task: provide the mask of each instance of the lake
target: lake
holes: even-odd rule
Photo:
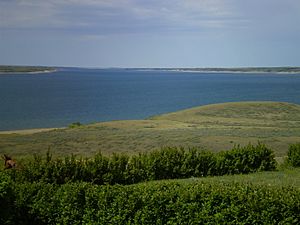
[[[259,74],[180,72],[164,71],[146,71],[119,69],[69,69],[63,68],[54,73],[34,74],[0,74],[0,130],[9,130],[35,128],[62,127],[74,122],[89,123],[102,121],[132,119],[142,119],[155,115],[207,104],[240,101],[280,101],[300,104],[300,74]]]

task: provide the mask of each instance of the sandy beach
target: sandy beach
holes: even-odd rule
[[[3,134],[31,134],[43,132],[54,130],[60,129],[64,129],[62,128],[34,128],[36,129],[32,129],[16,130],[4,131],[0,131],[0,135]]]

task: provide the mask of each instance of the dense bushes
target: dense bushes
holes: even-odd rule
[[[295,167],[300,167],[300,143],[296,144],[294,144],[290,145],[288,152],[287,160],[289,164]]]
[[[144,224],[264,224],[300,224],[300,190],[292,187],[275,187],[233,183],[229,182],[181,180],[179,181],[171,181],[151,182],[125,186],[116,185],[112,186],[108,185],[99,186],[88,183],[75,183],[59,185],[40,183],[30,183],[16,184],[13,189],[12,202],[5,210],[10,210],[14,212],[14,216],[2,221],[6,224],[28,224],[32,225],[39,224]]]
[[[11,221],[12,218],[14,213],[13,211],[13,207],[12,207],[14,199],[14,195],[12,185],[12,181],[11,179],[7,174],[3,173],[0,172],[0,224],[4,224]]]
[[[77,159],[73,156],[62,159],[52,159],[51,155],[48,153],[45,160],[37,156],[32,160],[24,164],[21,169],[14,171],[13,175],[14,179],[22,182],[27,181],[31,182],[40,181],[47,183],[63,184],[65,183],[79,181],[91,182],[95,184],[131,184],[143,181],[194,177],[247,173],[265,170],[274,170],[276,165],[272,151],[262,144],[255,145],[257,146],[249,145],[244,147],[236,146],[233,150],[218,153],[214,153],[194,148],[185,150],[184,148],[164,148],[148,153],[130,156],[122,154],[113,154],[110,158],[99,153],[92,159]]]
[[[0,224],[14,225],[73,224],[195,224],[300,224],[300,188],[289,186],[274,186],[205,179],[170,180],[151,182],[129,185],[117,185],[121,184],[130,184],[148,180],[167,179],[216,175],[246,173],[264,170],[275,170],[275,161],[272,151],[261,144],[254,146],[250,145],[243,147],[237,146],[228,152],[214,153],[198,149],[166,148],[148,153],[131,156],[117,154],[107,157],[99,153],[92,159],[77,159],[73,156],[62,159],[53,159],[49,152],[44,159],[38,156],[22,165],[16,170],[0,171]]]
[[[260,143],[256,146],[250,145],[250,144],[244,147],[237,146],[233,148],[233,149],[229,151],[225,151],[218,154],[218,157],[215,175],[234,174],[246,173],[258,171],[266,171],[275,169],[276,165],[276,161],[274,159],[274,155],[271,150],[264,145]]]

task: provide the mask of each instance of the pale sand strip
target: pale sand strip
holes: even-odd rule
[[[43,132],[54,130],[60,129],[64,129],[62,128],[38,128],[36,129],[30,129],[18,130],[4,131],[0,131],[0,135],[3,134],[31,134]]]

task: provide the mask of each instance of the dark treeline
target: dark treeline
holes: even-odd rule
[[[167,179],[173,179],[195,177],[215,176],[229,174],[238,174],[249,173],[259,171],[273,170],[277,167],[273,152],[263,144],[259,144],[255,146],[249,144],[243,147],[237,146],[231,150],[217,153],[193,148],[188,149],[173,147],[166,147],[152,152],[129,156],[125,154],[114,154],[108,157],[100,153],[97,154],[91,159],[76,158],[75,156],[66,157],[62,159],[53,159],[49,152],[45,158],[36,155],[33,160],[26,161],[19,169],[9,171],[15,181],[24,182],[29,182],[40,181],[46,183],[62,184],[70,182],[80,181],[89,182],[100,185],[107,184],[132,184],[144,181]]]

